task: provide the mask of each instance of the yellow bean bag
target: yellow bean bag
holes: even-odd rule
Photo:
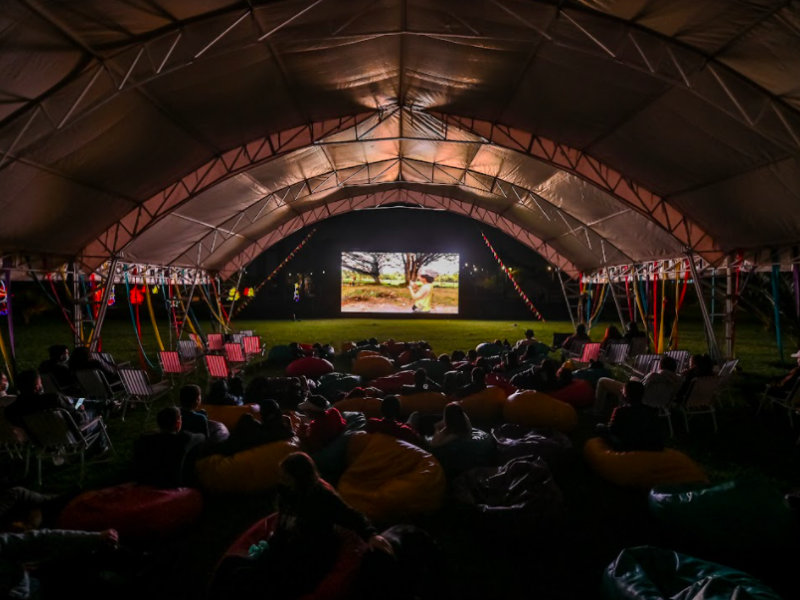
[[[503,416],[503,411],[507,395],[501,388],[493,386],[489,386],[485,390],[462,399],[460,403],[464,411],[470,419],[479,422],[491,422],[500,421]]]
[[[260,420],[260,410],[258,405],[251,404],[240,406],[214,405],[202,404],[201,408],[206,411],[209,420],[213,421],[217,421],[225,425],[231,432],[243,414],[252,414],[256,419]]]
[[[369,356],[381,356],[381,353],[379,352],[374,351],[370,350],[360,350],[356,356],[356,359],[358,359]]]
[[[213,493],[228,493],[237,494],[266,492],[275,487],[280,479],[279,463],[288,455],[299,450],[299,440],[293,438],[292,440],[276,442],[260,446],[231,456],[214,455],[197,462],[196,469],[201,489]]]
[[[388,358],[378,355],[374,356],[366,356],[356,359],[353,364],[352,369],[353,373],[362,377],[366,381],[389,375],[395,372],[395,368],[393,364]]]
[[[347,342],[343,342],[340,348],[342,354],[344,354],[356,348],[356,344],[354,342],[351,341]]]
[[[553,398],[545,394],[534,391],[522,391],[511,395],[506,401],[503,410],[503,415],[506,422],[519,424],[534,428],[550,427],[565,433],[570,431],[577,425],[577,413],[571,405]]]
[[[344,501],[365,514],[374,522],[384,523],[403,519],[407,517],[436,510],[442,505],[446,488],[446,480],[442,467],[430,453],[392,437],[380,434],[366,434],[355,438],[365,438],[366,447],[360,452],[339,481],[338,490]]]
[[[401,415],[408,417],[412,412],[431,413],[441,413],[450,400],[445,394],[437,392],[424,392],[416,394],[399,396],[401,407]]]
[[[604,440],[598,437],[588,440],[584,447],[584,455],[589,466],[596,474],[610,482],[620,486],[648,489],[660,484],[675,483],[706,482],[708,479],[703,469],[688,456],[672,448],[657,452],[647,451],[618,452],[611,449]]]
[[[332,405],[341,412],[363,412],[366,418],[381,418],[381,408],[382,400],[379,398],[348,398],[337,402]]]

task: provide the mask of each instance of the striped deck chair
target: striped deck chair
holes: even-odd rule
[[[201,336],[195,333],[189,333],[189,337],[191,341],[195,344],[198,349],[199,354],[204,354],[206,351],[206,345]]]
[[[679,389],[673,384],[666,381],[657,381],[648,384],[645,388],[643,403],[658,409],[660,417],[667,419],[671,438],[674,434],[671,416],[675,395]]]
[[[206,365],[208,372],[208,374],[211,379],[227,379],[229,376],[238,374],[240,369],[233,367],[229,367],[228,363],[225,357],[220,355],[213,355],[209,354],[205,356]]]
[[[236,333],[231,335],[231,342],[234,343],[239,344],[243,344],[243,339],[247,336],[243,333]]]
[[[245,353],[249,357],[253,357],[258,355],[263,356],[265,352],[265,347],[262,345],[260,336],[249,335],[251,336],[245,336],[243,340]]]
[[[207,344],[209,352],[222,352],[224,349],[224,338],[222,334],[218,333],[213,333],[207,335]]]
[[[630,351],[630,345],[625,343],[621,343],[619,344],[610,344],[607,348],[605,352],[601,354],[601,360],[611,365],[616,365],[624,363],[627,359]]]
[[[569,348],[562,349],[561,353],[562,361],[566,361],[568,359],[578,359],[583,353],[584,348],[588,343],[584,341],[575,341],[570,344]]]
[[[163,374],[168,376],[172,379],[176,377],[181,378],[186,377],[195,372],[196,369],[194,365],[183,364],[179,352],[175,351],[160,351],[158,355]]]
[[[151,384],[145,371],[138,369],[129,369],[126,368],[118,370],[126,393],[123,410],[122,419],[125,420],[126,413],[129,405],[134,404],[140,404],[144,405],[147,411],[145,422],[146,423],[150,413],[152,404],[170,392],[172,386],[169,381],[163,381],[155,384]]]
[[[658,365],[661,358],[661,354],[640,354],[632,358],[632,363],[626,365],[636,376],[644,376],[658,369]]]
[[[255,336],[255,334],[254,330],[243,330],[239,333],[242,333],[244,336],[249,337]]]
[[[185,365],[193,365],[204,354],[201,348],[197,346],[196,342],[192,340],[180,340],[177,347],[177,351],[180,357],[181,362]]]
[[[733,359],[725,362],[720,369],[718,375],[720,378],[720,385],[717,394],[717,399],[721,407],[722,403],[721,396],[726,394],[728,400],[732,401],[731,388],[732,390],[732,379],[739,361],[739,359]]]
[[[102,371],[94,369],[89,370],[79,370],[74,373],[77,381],[84,393],[86,398],[97,400],[111,400],[119,398],[124,394],[124,390],[113,390]]]
[[[672,357],[677,363],[677,368],[676,372],[680,373],[685,370],[688,366],[689,361],[690,357],[690,353],[685,350],[672,350],[665,353],[668,356]]]
[[[236,367],[240,366],[243,367],[249,362],[249,358],[245,353],[241,345],[237,343],[226,343],[224,347],[225,351],[225,356],[229,364],[230,365]]]
[[[684,418],[687,434],[689,431],[689,417],[700,414],[711,414],[715,433],[718,429],[713,402],[720,384],[720,379],[717,375],[707,377],[699,377],[693,380],[690,386],[685,402],[681,408]]]

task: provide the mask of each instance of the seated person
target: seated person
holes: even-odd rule
[[[38,369],[40,374],[48,374],[52,376],[62,391],[68,392],[78,385],[69,365],[69,351],[67,345],[53,345],[48,348],[48,359],[41,362]]]
[[[228,406],[241,406],[243,402],[241,397],[236,396],[229,392],[228,382],[224,379],[213,380],[210,386],[209,391],[205,398],[204,402],[209,405]]]
[[[368,420],[366,427],[367,433],[379,433],[391,436],[419,447],[423,446],[422,439],[409,425],[399,422],[401,407],[398,397],[392,395],[383,399],[381,406],[381,413],[383,418],[379,419],[375,418]]]
[[[501,364],[495,366],[491,371],[504,374],[510,377],[525,369],[524,365],[520,365],[518,355],[512,352],[503,355]]]
[[[456,350],[451,353],[451,364],[454,362],[460,362],[465,360],[466,358],[466,354],[461,350]]]
[[[623,340],[628,343],[630,343],[635,339],[645,337],[646,335],[645,333],[640,331],[636,322],[635,321],[631,321],[626,324],[625,328],[626,332],[623,335]]]
[[[785,376],[779,380],[774,380],[767,388],[767,393],[772,396],[777,397],[787,397],[800,376],[800,350],[790,356],[797,359],[797,365]]]
[[[562,367],[558,369],[556,374],[557,380],[557,390],[568,386],[573,382],[573,373],[571,369]]]
[[[6,406],[15,400],[16,396],[8,394],[9,386],[9,380],[5,373],[0,372],[0,407]]]
[[[66,502],[65,497],[54,494],[42,494],[20,486],[0,487],[0,532],[13,531],[18,532],[41,528],[44,512],[53,512],[50,516],[55,517]]]
[[[223,448],[223,453],[231,455],[266,444],[293,438],[295,435],[290,418],[283,414],[277,402],[273,400],[265,400],[260,405],[261,421],[257,420],[253,414],[244,414],[237,422]]]
[[[526,347],[538,343],[534,335],[534,331],[531,329],[527,329],[525,332],[525,338],[517,341],[514,346],[514,350],[518,352],[522,352]]]
[[[698,354],[690,356],[688,368],[684,370],[681,374],[683,381],[677,394],[676,402],[681,403],[685,400],[691,386],[691,382],[698,377],[706,377],[714,375],[714,360],[707,354]],[[797,364],[800,366],[800,359]]]
[[[75,409],[69,399],[62,395],[44,393],[40,375],[36,371],[31,370],[21,372],[17,377],[18,394],[15,401],[5,407],[5,417],[13,426],[24,427],[23,419],[28,415],[45,410],[62,409],[71,415],[75,422],[79,427],[89,421],[88,415],[83,408]]]
[[[483,391],[487,387],[485,380],[486,371],[480,367],[475,367],[471,373],[471,382],[459,388],[455,391],[455,395],[460,398],[465,398]]]
[[[558,378],[558,365],[553,359],[545,359],[540,365],[531,367],[530,369],[516,375],[511,378],[511,384],[519,389],[534,390],[545,393],[559,388]]]
[[[564,350],[569,351],[572,345],[577,342],[590,343],[591,341],[590,337],[586,332],[586,328],[584,324],[579,324],[576,328],[575,333],[564,340],[560,347]]]
[[[134,444],[134,462],[137,480],[140,484],[149,485],[167,489],[186,486],[192,484],[194,473],[194,466],[200,447],[205,440],[204,436],[182,430],[181,411],[176,407],[167,407],[158,412],[157,421],[160,432],[143,435]]]
[[[298,433],[304,447],[311,453],[321,450],[343,433],[346,428],[346,423],[341,414],[336,408],[330,407],[329,402],[321,395],[311,395],[298,406],[299,410],[303,411],[305,418]]]
[[[297,377],[279,377],[268,378],[264,376],[256,376],[248,383],[243,399],[245,404],[259,404],[266,399],[275,399],[283,410],[295,410],[305,394],[314,388],[314,382],[309,380],[305,376]]]
[[[305,357],[305,352],[300,346],[298,342],[289,342],[290,354],[291,360],[296,360]]]
[[[602,377],[612,377],[612,372],[605,368],[604,363],[598,360],[592,360],[586,368],[573,371],[573,378],[590,382],[594,388]]]
[[[660,358],[659,370],[649,374],[644,377],[641,382],[646,388],[655,384],[661,385],[662,384],[673,386],[676,393],[679,388],[682,381],[680,377],[676,372],[677,368],[677,363],[674,358],[665,355]],[[592,408],[587,413],[595,415],[602,415],[607,403],[607,397],[609,394],[619,396],[622,392],[624,385],[623,383],[610,378],[602,378],[598,381],[596,389],[595,402]]]
[[[643,382],[630,381],[624,385],[622,392],[624,403],[615,409],[608,424],[597,426],[597,431],[615,451],[663,451],[663,443],[659,420],[659,414],[658,409],[643,404],[645,389]]]
[[[201,409],[202,395],[200,387],[196,385],[184,385],[179,392],[179,398],[182,426],[182,430],[191,433],[202,435],[209,438],[209,422],[206,411]]]
[[[453,402],[446,406],[443,413],[443,419],[435,427],[435,432],[430,442],[431,448],[438,448],[459,440],[467,440],[471,439],[472,433],[472,426],[469,418],[458,403]]]
[[[83,370],[98,370],[102,372],[110,385],[114,385],[121,382],[117,369],[113,364],[92,358],[89,348],[85,346],[78,346],[73,350],[72,354],[69,358],[69,369],[73,372]]]
[[[400,395],[410,395],[428,392],[440,392],[441,388],[439,385],[427,377],[427,373],[424,368],[419,368],[414,373],[414,385],[402,385],[400,391]]]
[[[623,337],[615,326],[612,325],[607,328],[601,341],[601,350],[606,351],[610,345],[624,343],[625,341]]]
[[[450,395],[455,394],[456,391],[467,384],[468,378],[467,374],[460,370],[454,370],[452,371],[448,371],[444,376],[442,388],[443,393]]]

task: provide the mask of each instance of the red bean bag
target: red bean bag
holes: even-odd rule
[[[381,356],[381,353],[373,350],[362,350],[357,353],[356,358],[357,359],[362,358],[368,356]]]
[[[368,545],[358,536],[354,533],[337,527],[336,532],[341,542],[341,546],[335,562],[327,576],[321,581],[312,593],[297,597],[299,600],[340,600],[351,595],[359,573],[362,559]],[[277,512],[265,518],[260,520],[238,538],[227,551],[223,558],[230,556],[248,556],[250,547],[268,539],[277,525]]]
[[[517,388],[510,383],[504,376],[498,373],[488,373],[485,378],[485,383],[489,386],[494,386],[503,389],[507,397],[511,395],[517,391]]]
[[[388,394],[398,394],[403,385],[414,385],[414,372],[410,370],[404,370],[389,376],[381,377],[373,380],[370,384],[371,387],[374,387]]]
[[[303,351],[306,356],[312,356],[314,352],[314,349],[312,344],[304,344],[300,343],[302,344],[298,344],[299,348]]]
[[[573,380],[570,384],[556,391],[548,392],[551,397],[576,407],[583,407],[588,406],[594,403],[595,397],[594,389],[588,381],[580,380]]]
[[[334,366],[327,360],[315,357],[305,357],[294,361],[287,366],[286,371],[286,375],[290,377],[296,377],[305,376],[312,379],[316,379],[334,371]]]
[[[203,507],[203,496],[199,490],[190,488],[162,489],[130,483],[83,493],[72,500],[62,512],[57,526],[61,529],[99,531],[111,528],[117,530],[124,543],[131,541],[159,541],[170,537],[196,522],[200,517]]]

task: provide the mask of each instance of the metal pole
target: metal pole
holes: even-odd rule
[[[729,360],[734,357],[734,308],[733,269],[730,256],[727,261],[725,308],[724,322],[725,326],[725,338],[726,358]]]
[[[99,344],[102,329],[107,311],[109,300],[113,289],[118,258],[113,256],[110,261],[107,273],[105,285],[95,324],[90,341],[89,346],[90,352],[95,352]]]
[[[608,283],[611,290],[612,295],[622,328],[624,331],[626,324],[623,311],[620,303],[619,299],[615,290],[615,285],[607,271]]]
[[[72,299],[73,303],[72,310],[72,317],[74,329],[74,347],[82,346],[84,342],[83,337],[83,322],[82,305],[80,301],[81,293],[78,274],[78,264],[74,262],[70,264],[69,270],[72,276]]]
[[[570,319],[574,330],[576,326],[575,320],[572,311],[564,282],[561,275],[561,269],[557,269],[557,273],[562,290]]]
[[[196,272],[190,292],[189,296],[186,301],[184,309],[184,313],[179,334],[178,337],[178,341],[180,341],[185,327],[186,321],[189,317],[189,310],[191,306],[191,302],[194,294],[197,283],[197,274]]]
[[[226,325],[229,326],[233,315],[233,311],[235,306],[236,300],[236,295],[238,292],[241,281],[244,271],[244,269],[240,269],[239,274],[235,288],[235,291],[231,303],[229,311]]]
[[[713,327],[703,293],[702,287],[694,259],[694,253],[689,249],[686,253],[694,282],[704,322],[707,342],[710,354],[715,360],[720,361],[721,359],[719,348],[717,344],[714,332]]]

